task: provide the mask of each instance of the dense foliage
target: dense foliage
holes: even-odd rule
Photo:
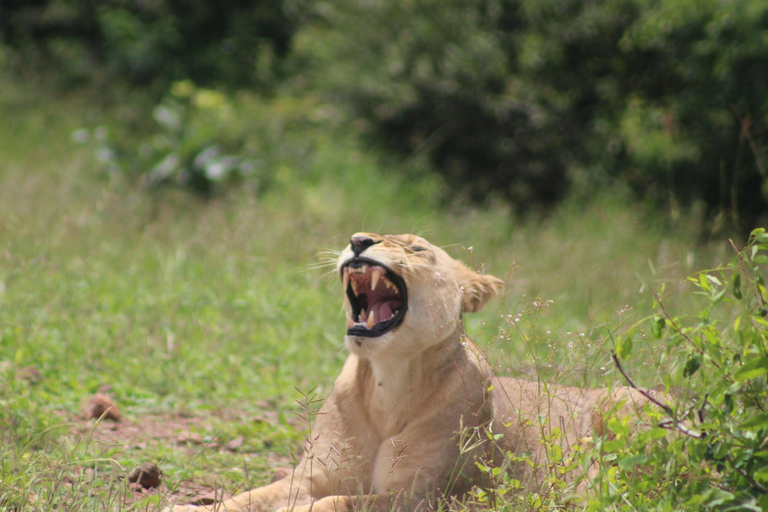
[[[313,60],[324,63],[322,80],[340,101],[369,122],[374,137],[407,154],[425,153],[456,187],[466,187],[476,200],[498,192],[525,210],[532,202],[557,200],[572,184],[588,194],[612,179],[625,179],[640,196],[647,195],[676,209],[678,203],[702,199],[712,211],[741,215],[748,225],[768,206],[768,169],[765,158],[768,115],[768,4],[755,0],[687,2],[676,0],[473,0],[390,2],[358,2],[351,0],[322,5],[325,27],[303,33],[302,48]]]
[[[768,293],[763,275],[768,258],[768,235],[763,228],[752,231],[749,245],[739,252],[732,263],[689,277],[696,293],[705,297],[704,306],[698,315],[676,315],[665,308],[663,299],[657,294],[657,314],[630,330],[617,344],[618,356],[628,357],[635,343],[658,345],[671,360],[679,361],[674,370],[665,376],[664,388],[676,395],[667,406],[660,397],[647,408],[656,425],[632,435],[627,420],[613,419],[607,424],[617,438],[600,444],[600,461],[605,464],[597,484],[596,500],[590,508],[599,510],[629,502],[641,510],[680,507],[725,510],[765,510],[768,505],[768,320]]]
[[[41,66],[54,66],[66,82],[90,80],[106,73],[109,78],[120,78],[147,85],[156,82],[167,85],[173,79],[191,79],[203,84],[220,84],[232,86],[265,85],[275,79],[276,61],[288,52],[296,24],[283,0],[155,0],[144,2],[121,0],[96,1],[90,0],[9,0],[0,4],[0,41],[19,51],[23,60]]]
[[[174,81],[190,79],[197,85],[277,91],[288,84],[292,95],[334,100],[369,138],[386,151],[429,163],[453,190],[481,203],[500,196],[520,211],[556,202],[571,192],[587,198],[611,182],[623,183],[639,197],[650,199],[674,216],[682,206],[701,204],[715,221],[752,228],[768,211],[768,4],[760,0],[605,0],[446,0],[305,2],[301,0],[177,0],[84,2],[77,0],[14,1],[0,5],[0,40],[12,62],[31,61],[54,68],[67,79],[127,78],[136,83],[161,85],[164,92]]]

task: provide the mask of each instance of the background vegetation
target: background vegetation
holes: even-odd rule
[[[160,96],[177,80],[190,80],[200,87],[247,88],[269,94],[286,90],[336,106],[341,119],[389,155],[397,154],[409,161],[405,173],[426,168],[443,176],[447,201],[458,196],[483,205],[493,196],[508,202],[517,212],[545,208],[573,194],[588,198],[609,183],[620,182],[638,198],[649,200],[675,216],[682,206],[703,209],[711,225],[751,229],[768,210],[767,124],[768,116],[768,6],[757,0],[687,2],[678,0],[545,1],[531,0],[370,1],[306,2],[299,0],[242,1],[162,0],[135,3],[113,0],[96,4],[79,0],[37,0],[33,2],[6,2],[0,9],[0,35],[6,59],[15,71],[54,70],[57,84],[93,83],[112,88],[115,80],[148,86]]]
[[[86,2],[41,0],[0,5],[0,407],[0,506],[17,510],[143,508],[190,496],[215,487],[231,492],[268,481],[272,468],[288,465],[308,426],[295,416],[312,408],[309,396],[325,397],[344,358],[338,284],[327,264],[354,231],[418,232],[455,256],[507,280],[505,296],[466,322],[502,373],[574,385],[618,385],[627,382],[610,355],[613,347],[632,380],[671,394],[673,413],[651,409],[658,426],[630,441],[626,423],[610,423],[615,439],[590,451],[605,465],[586,502],[572,503],[559,472],[575,462],[554,457],[550,485],[540,493],[524,492],[502,474],[492,492],[471,496],[478,506],[514,510],[574,506],[596,510],[765,509],[766,409],[765,234],[747,234],[764,219],[768,202],[765,160],[768,89],[768,8],[761,2],[584,1],[314,2]],[[82,420],[80,403],[100,390],[120,405],[124,419],[115,425]],[[158,492],[136,493],[120,479],[143,460],[160,463],[164,482]],[[184,429],[200,436],[203,444],[190,446]]]

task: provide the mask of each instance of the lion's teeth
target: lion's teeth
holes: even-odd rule
[[[343,272],[343,289],[345,293],[348,288],[349,282],[349,267],[344,267]]]
[[[348,311],[346,314],[346,323],[348,328],[350,328],[356,325]]]
[[[364,321],[367,317],[366,310],[364,309],[362,309],[358,317],[358,323],[363,323]]]
[[[358,283],[353,279],[352,278],[351,283],[354,295],[357,296],[358,294]]]
[[[370,329],[375,325],[374,313],[375,312],[371,311],[368,316],[366,324],[367,328]]]
[[[376,289],[380,277],[381,277],[382,273],[381,271],[377,269],[378,270],[373,270],[371,278],[371,289],[372,291]]]

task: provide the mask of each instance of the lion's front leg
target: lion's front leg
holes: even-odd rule
[[[275,510],[299,508],[311,502],[310,495],[305,482],[294,478],[292,474],[274,483],[245,492],[225,501],[206,506],[178,505],[165,511],[177,512],[208,511],[214,512],[229,511],[270,512]]]
[[[404,500],[403,492],[394,494],[373,494],[357,496],[329,496],[302,506],[286,507],[276,512],[355,512],[363,510],[367,512],[387,512],[397,510],[406,510],[417,512],[424,509],[425,500]]]

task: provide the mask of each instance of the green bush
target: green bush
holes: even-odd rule
[[[586,198],[613,180],[626,181],[638,195],[665,204],[674,212],[677,205],[703,201],[712,213],[728,213],[728,219],[751,225],[768,209],[768,169],[766,162],[768,99],[768,4],[759,0],[681,2],[677,0],[469,0],[390,2],[343,1],[317,4],[318,23],[304,27],[297,37],[298,54],[317,67],[317,80],[327,93],[367,122],[368,133],[377,141],[405,155],[426,155],[455,189],[467,191],[475,200],[484,201],[491,195],[501,195],[521,209],[559,199],[571,186]]]
[[[76,0],[13,0],[0,5],[0,41],[16,50],[25,64],[32,62],[42,69],[54,69],[68,81],[89,81],[104,74],[109,80],[126,79],[134,83],[166,87],[172,80],[189,79],[204,85],[253,86],[269,86],[274,81],[280,59],[287,54],[297,25],[289,6],[282,0],[229,0],[222,2],[211,0],[160,0],[145,2],[118,0],[91,2]]]
[[[246,93],[232,97],[216,90],[196,87],[190,80],[173,83],[170,90],[151,112],[154,128],[148,133],[122,138],[112,136],[105,127],[76,130],[71,137],[76,143],[90,144],[101,167],[110,174],[121,176],[151,188],[170,186],[188,190],[206,198],[232,185],[248,187],[254,192],[260,193],[269,188],[275,175],[283,166],[302,167],[310,156],[312,140],[306,129],[311,125],[307,115],[315,107],[311,102],[286,98],[268,103]]]
[[[768,234],[763,228],[752,232],[749,243],[730,264],[688,278],[704,301],[703,309],[696,315],[675,315],[665,308],[661,291],[657,298],[658,313],[631,329],[617,344],[616,351],[623,359],[630,355],[633,345],[651,344],[651,350],[664,349],[664,359],[675,362],[665,375],[663,385],[671,394],[671,405],[664,404],[661,399],[645,406],[651,426],[631,435],[627,420],[613,419],[607,422],[616,439],[599,441],[597,449],[602,471],[594,484],[594,493],[587,509],[654,510],[766,510],[768,506],[768,319],[768,296],[763,275],[768,259]],[[615,362],[624,375],[618,358],[614,355]]]

